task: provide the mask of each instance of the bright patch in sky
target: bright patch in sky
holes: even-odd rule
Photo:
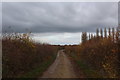
[[[81,34],[83,33],[80,32],[78,33],[32,33],[31,38],[32,36],[32,39],[36,42],[46,43],[58,45],[65,45],[66,44],[67,45],[72,44],[70,45],[75,44],[79,44],[81,41]],[[94,32],[93,34],[95,34]]]

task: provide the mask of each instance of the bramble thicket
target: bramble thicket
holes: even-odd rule
[[[41,75],[43,71],[45,71],[48,67],[54,60],[56,56],[58,50],[58,46],[46,44],[37,43],[31,40],[33,39],[30,39],[29,34],[21,34],[17,33],[7,34],[7,33],[3,35],[2,42],[2,69],[3,67],[2,72],[2,77],[5,78],[36,78],[36,77]]]
[[[84,65],[84,67],[87,66],[87,68],[90,68],[90,70],[83,68],[80,69],[84,69],[85,73],[87,76],[88,77],[97,78],[95,77],[111,78],[115,78],[120,76],[120,39],[119,39],[120,37],[119,28],[110,28],[106,29],[106,28],[104,29],[97,29],[96,31],[96,35],[94,34],[89,33],[89,35],[87,32],[83,32],[82,35],[82,43],[79,45],[65,46],[66,53],[74,59],[78,65]]]

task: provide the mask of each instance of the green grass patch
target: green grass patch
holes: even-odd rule
[[[22,75],[18,76],[18,78],[38,78],[43,75],[41,74],[52,64],[55,59],[55,57],[52,58],[54,59],[49,60],[45,62],[44,62],[36,68]]]
[[[77,61],[76,59],[76,62],[81,69],[82,69],[84,73],[87,78],[99,78],[103,77],[99,75],[97,71],[89,67],[87,67],[89,66],[85,64],[81,61]]]
[[[77,56],[73,54],[71,54],[71,57],[74,59],[75,63],[79,66],[77,67],[81,67],[80,68],[83,72],[86,77],[89,78],[102,78],[102,76],[95,70],[90,67],[84,63],[83,62],[82,60],[77,60]]]

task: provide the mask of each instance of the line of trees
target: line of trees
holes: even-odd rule
[[[86,41],[96,39],[96,40],[108,38],[112,40],[114,42],[118,42],[120,34],[119,35],[120,30],[119,32],[120,29],[118,28],[111,28],[105,29],[107,28],[101,29],[103,28],[99,29],[97,27],[96,31],[96,35],[94,34],[89,33],[87,36],[87,32],[82,32],[82,43],[85,43]]]

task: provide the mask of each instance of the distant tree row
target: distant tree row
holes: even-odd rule
[[[109,38],[113,41],[115,42],[119,40],[119,35],[120,37],[119,31],[120,33],[119,28],[111,28],[105,29],[107,28],[101,29],[103,28],[99,29],[97,27],[96,32],[96,34],[91,34],[90,32],[87,36],[87,32],[82,32],[82,43],[84,43],[88,40],[96,39],[94,40],[100,39]]]

